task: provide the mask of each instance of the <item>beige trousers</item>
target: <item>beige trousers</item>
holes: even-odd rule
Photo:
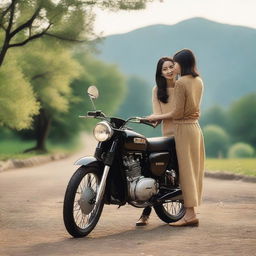
[[[180,183],[184,200],[184,207],[195,207],[200,205],[202,198],[203,180],[204,172],[204,168],[205,152],[203,135],[200,127],[197,121],[189,123],[190,122],[179,122],[175,123],[175,130],[174,134],[175,138],[177,155],[179,167]]]

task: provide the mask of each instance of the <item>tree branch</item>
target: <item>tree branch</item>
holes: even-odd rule
[[[48,72],[46,72],[39,74],[36,75],[31,78],[31,80],[35,80],[39,78],[42,78],[49,74],[54,73],[52,72],[46,71]]]
[[[50,23],[46,29],[40,33],[38,34],[36,34],[27,38],[27,39],[19,43],[11,44],[10,43],[8,48],[16,47],[25,45],[26,44],[30,41],[34,40],[41,37],[46,34],[46,33],[52,24]]]
[[[11,38],[20,31],[28,27],[30,27],[37,16],[41,9],[41,7],[38,7],[34,14],[32,16],[28,21],[21,25],[13,31],[10,34],[10,36]]]
[[[76,39],[68,38],[61,36],[48,33],[45,33],[45,35],[56,38],[61,40],[73,42],[82,43],[86,42],[88,40],[80,40]]]
[[[13,23],[14,14],[15,8],[15,0],[13,0],[10,6],[10,14],[9,23],[6,29],[6,37],[8,34],[8,38],[10,39],[9,34],[11,30]]]
[[[0,18],[0,22],[2,22],[3,19],[6,14],[7,14],[11,7],[13,3],[11,3],[2,13]]]
[[[0,23],[0,27],[5,31],[6,31],[6,29],[2,23]]]

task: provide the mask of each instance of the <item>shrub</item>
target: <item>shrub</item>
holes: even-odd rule
[[[227,151],[229,144],[229,137],[225,130],[218,126],[214,125],[207,125],[203,130],[205,141],[206,153],[208,157],[221,157],[226,156]]]
[[[228,155],[229,158],[240,158],[253,157],[254,153],[254,150],[252,146],[248,144],[240,142],[241,143],[236,143],[234,144],[229,148]]]

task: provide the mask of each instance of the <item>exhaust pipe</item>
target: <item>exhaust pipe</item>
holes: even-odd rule
[[[160,197],[156,198],[157,203],[158,202],[162,202],[162,201],[170,199],[175,200],[181,200],[183,199],[182,194],[182,193],[181,189],[175,189],[170,192]]]

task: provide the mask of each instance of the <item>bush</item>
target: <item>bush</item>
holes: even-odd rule
[[[206,153],[208,157],[218,157],[218,158],[226,156],[227,151],[229,144],[229,137],[225,130],[220,127],[216,125],[207,125],[203,130],[205,141]]]
[[[248,144],[239,142],[241,143],[236,143],[234,144],[229,148],[228,155],[229,158],[242,158],[253,157],[254,153],[254,150],[252,146]]]

